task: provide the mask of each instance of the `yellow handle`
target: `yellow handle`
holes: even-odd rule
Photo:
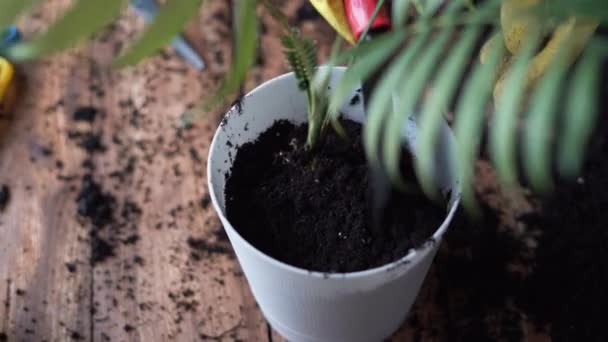
[[[0,57],[0,103],[3,101],[13,82],[14,76],[14,69],[12,65],[4,58]]]
[[[312,4],[331,26],[347,41],[354,45],[355,41],[354,35],[351,31],[344,9],[343,0],[309,0]]]
[[[0,57],[0,115],[5,114],[11,110],[15,102],[16,93],[15,80],[15,71],[12,65],[4,58]]]

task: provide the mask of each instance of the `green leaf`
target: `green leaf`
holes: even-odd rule
[[[403,83],[399,88],[395,107],[393,112],[388,119],[384,136],[383,145],[383,160],[386,166],[386,171],[389,179],[399,186],[403,186],[405,182],[401,178],[400,170],[401,144],[401,132],[406,119],[412,115],[415,106],[437,63],[440,56],[453,32],[451,27],[440,32],[430,43],[417,60],[416,68],[414,68],[410,75],[406,74]]]
[[[384,121],[390,113],[392,107],[395,91],[406,76],[406,72],[409,67],[424,43],[428,41],[430,32],[416,36],[401,55],[394,61],[390,65],[379,80],[372,93],[367,110],[367,121],[364,130],[364,138],[367,157],[370,163],[375,164],[379,164],[380,160],[377,153]]]
[[[408,15],[410,5],[412,0],[393,0],[392,9],[392,20],[394,24],[398,27],[404,26],[406,22]]]
[[[570,0],[553,0],[549,1],[543,1],[533,7],[528,9],[528,13],[532,13],[547,18],[565,19],[574,16],[579,17],[583,17],[587,19],[596,19],[602,21],[608,21],[608,2],[600,0],[578,0],[574,1]]]
[[[330,112],[335,113],[339,112],[339,110],[346,97],[358,83],[367,78],[384,63],[391,53],[394,51],[404,38],[405,34],[405,30],[399,30],[380,36],[369,42],[364,43],[355,49],[359,51],[355,56],[360,56],[346,71],[331,96],[330,103]]]
[[[26,60],[56,52],[69,48],[81,41],[87,39],[110,23],[118,16],[123,8],[128,4],[128,0],[108,0],[102,1],[80,0],[75,4],[56,22],[44,33],[34,38],[33,40],[20,43],[8,49],[7,52],[9,58],[16,60]]]
[[[233,55],[234,56],[231,68],[230,73],[214,96],[206,100],[203,106],[206,111],[211,110],[224,101],[226,97],[238,91],[255,59],[258,35],[257,27],[256,4],[257,0],[235,1],[235,18],[233,19],[235,24],[235,39]]]
[[[528,63],[532,57],[538,42],[539,34],[534,34],[525,41],[522,50],[518,55],[513,57],[515,60],[505,79],[503,91],[499,96],[490,136],[490,146],[493,160],[496,166],[499,180],[506,185],[511,185],[515,183],[517,179],[517,175],[515,147],[517,140],[515,136],[516,128],[524,96],[526,91],[525,87],[526,73],[528,69]]]
[[[202,0],[170,0],[167,4],[160,9],[157,15],[151,23],[147,26],[146,30],[138,40],[129,47],[128,51],[116,60],[116,64],[122,66],[135,64],[146,57],[155,53],[174,38],[184,27],[190,19],[198,13],[198,10],[202,3]]]
[[[376,6],[369,19],[369,21],[360,37],[358,43],[357,41],[358,46],[361,42],[366,41],[366,39],[372,24],[375,21],[378,14],[384,5],[385,0],[379,0],[376,5]]]
[[[30,8],[40,0],[2,0],[2,4],[0,4],[0,30],[7,26],[14,24],[20,14],[24,12]]]
[[[573,78],[569,85],[566,106],[566,113],[563,126],[564,128],[563,136],[560,140],[559,145],[559,155],[558,160],[560,173],[569,177],[574,177],[578,175],[582,166],[584,155],[583,151],[591,134],[598,111],[597,104],[597,100],[599,93],[599,83],[601,60],[601,56],[595,49],[591,49],[585,53],[575,69]]]
[[[455,115],[454,131],[456,139],[457,163],[457,172],[461,187],[463,204],[472,212],[477,210],[475,194],[471,184],[474,174],[474,166],[478,153],[484,122],[484,111],[488,102],[499,65],[505,53],[505,48],[503,44],[498,44],[496,48],[491,49],[484,65],[480,63],[475,66],[470,77],[464,86],[464,90],[456,108]]]
[[[535,89],[530,104],[530,110],[524,133],[524,166],[526,173],[533,188],[539,192],[545,192],[552,188],[550,167],[551,159],[551,134],[554,128],[554,119],[558,105],[559,97],[567,67],[566,52],[570,50],[570,45],[567,40],[557,51],[555,62],[551,64]]]
[[[452,47],[448,58],[440,69],[431,94],[424,103],[422,114],[419,117],[418,123],[419,133],[417,152],[417,171],[423,191],[430,197],[434,196],[436,192],[435,186],[433,180],[435,148],[440,126],[443,120],[442,111],[446,110],[453,97],[467,62],[471,57],[471,53],[475,42],[480,32],[480,27],[474,26],[466,29],[459,38],[454,47]]]

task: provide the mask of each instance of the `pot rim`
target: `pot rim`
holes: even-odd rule
[[[309,276],[326,279],[354,279],[368,277],[384,272],[388,272],[397,268],[402,265],[415,263],[421,259],[416,256],[432,249],[434,244],[439,242],[447,229],[460,203],[460,189],[458,189],[458,193],[454,195],[454,199],[441,224],[436,230],[433,235],[426,240],[427,241],[417,248],[413,248],[403,257],[384,265],[360,271],[350,272],[324,272],[308,270],[285,263],[266,254],[254,246],[235,229],[225,215],[218,201],[212,182],[212,163],[217,139],[222,130],[221,124],[216,131],[208,151],[207,166],[207,182],[209,194],[214,208],[223,223],[224,229],[229,229],[239,237],[247,248],[267,262],[286,271],[292,272],[300,275]],[[245,97],[246,98],[268,87],[271,83],[292,77],[293,72],[289,72],[268,80],[251,90]],[[237,108],[236,104],[228,110],[222,119],[226,119]],[[334,70],[346,70],[346,67],[333,67]]]

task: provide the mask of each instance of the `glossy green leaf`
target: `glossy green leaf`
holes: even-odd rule
[[[552,139],[555,124],[554,120],[558,106],[560,93],[567,68],[565,57],[566,51],[570,50],[567,41],[558,51],[556,57],[556,63],[551,64],[537,86],[533,94],[530,105],[530,111],[527,118],[526,127],[524,131],[524,143],[523,147],[524,163],[524,168],[533,189],[539,192],[545,192],[552,188],[551,175],[551,152]]]
[[[402,138],[401,133],[407,119],[413,114],[416,104],[422,95],[424,89],[447,43],[452,36],[453,29],[446,29],[433,39],[417,60],[416,66],[410,73],[405,75],[404,81],[397,92],[396,104],[394,110],[388,119],[384,136],[382,148],[383,154],[383,162],[385,163],[387,175],[395,184],[403,186],[404,184],[400,172],[401,142]]]
[[[472,56],[472,51],[475,41],[479,37],[480,29],[477,25],[466,29],[458,39],[457,43],[452,48],[449,56],[445,62],[439,70],[437,79],[434,83],[431,95],[425,101],[418,121],[419,132],[420,136],[418,140],[416,166],[419,179],[423,190],[429,196],[434,196],[436,191],[432,176],[434,171],[435,151],[436,144],[441,123],[443,122],[442,112],[446,111],[449,104],[452,100],[467,62]]]
[[[345,99],[351,92],[356,85],[367,78],[385,62],[389,56],[397,47],[402,41],[405,36],[405,30],[399,30],[378,37],[370,42],[361,44],[356,50],[358,50],[356,56],[360,56],[346,71],[331,96],[330,103],[330,112],[338,112]]]
[[[247,72],[255,60],[258,35],[256,8],[257,0],[235,1],[234,34],[235,40],[234,45],[233,60],[229,75],[224,81],[215,95],[205,101],[203,110],[209,111],[213,109],[225,100],[226,97],[238,91],[246,77]]]
[[[475,194],[471,184],[474,174],[474,166],[478,154],[484,123],[486,106],[490,97],[497,70],[505,54],[505,47],[501,44],[490,51],[485,64],[477,64],[474,68],[470,77],[464,86],[464,90],[456,108],[455,115],[454,131],[456,139],[457,163],[457,174],[461,185],[463,202],[466,207],[472,212],[477,210]]]
[[[190,19],[198,13],[198,10],[202,3],[202,0],[170,0],[167,4],[160,9],[159,12],[152,22],[148,25],[145,31],[139,39],[128,48],[127,52],[117,59],[116,64],[121,66],[134,64],[146,57],[155,53],[173,39],[184,27]]]
[[[589,49],[575,68],[573,78],[569,85],[563,129],[564,129],[563,136],[559,144],[559,155],[558,160],[560,173],[569,177],[574,177],[578,175],[581,169],[584,158],[584,149],[591,134],[598,113],[597,102],[599,91],[598,87],[600,74],[598,71],[601,65],[601,56],[594,49]]]
[[[24,12],[30,8],[40,0],[3,0],[0,4],[0,29],[10,25],[14,24],[20,14]]]
[[[532,57],[538,42],[538,35],[534,35],[527,39],[520,53],[516,56],[514,56],[515,60],[506,77],[502,94],[496,95],[499,96],[490,134],[490,147],[492,154],[493,161],[496,166],[499,179],[503,184],[510,185],[514,184],[517,180],[516,153],[516,126],[520,117],[519,113],[522,108],[522,104],[526,91],[525,87],[526,73],[528,69],[528,64]]]
[[[123,8],[128,4],[128,0],[108,0],[102,1],[80,0],[73,5],[69,10],[44,33],[31,40],[20,43],[8,49],[7,52],[9,58],[16,60],[25,60],[34,58],[67,49],[75,45],[79,42],[89,38],[110,23],[118,16]]]
[[[405,25],[408,15],[409,10],[412,0],[393,0],[392,7],[392,18],[393,24],[399,27]]]
[[[404,52],[394,61],[390,65],[381,77],[372,93],[371,98],[367,107],[367,121],[364,130],[364,137],[366,153],[369,161],[373,164],[379,164],[379,159],[377,153],[384,121],[390,113],[393,102],[393,96],[400,85],[403,86],[403,81],[406,77],[406,73],[416,55],[421,49],[422,45],[427,41],[430,34],[428,33],[417,35]]]

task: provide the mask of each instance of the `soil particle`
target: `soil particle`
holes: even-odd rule
[[[10,190],[8,186],[4,184],[3,184],[1,185],[0,186],[0,211],[4,210],[8,204],[10,200]]]
[[[113,222],[114,216],[115,199],[113,195],[103,192],[99,184],[94,181],[92,175],[85,175],[82,180],[82,183],[80,191],[77,197],[77,209],[79,214],[84,217],[89,219],[94,226],[98,228],[103,227]]]
[[[88,106],[84,106],[79,108],[72,114],[72,120],[76,121],[80,121],[93,122],[98,114],[98,110],[96,108]]]
[[[91,237],[91,265],[95,265],[104,261],[114,256],[114,252],[115,246],[108,241],[100,237],[95,233]]]
[[[105,152],[106,148],[103,144],[101,134],[97,133],[88,132],[83,134],[80,138],[79,146],[86,150],[90,154],[97,152]]]
[[[195,237],[189,237],[186,242],[193,252],[198,252],[208,254],[226,254],[231,255],[232,252],[231,249],[221,245],[209,243],[209,242],[203,239],[193,238]]]
[[[201,208],[205,209],[209,209],[208,208],[211,202],[211,198],[210,198],[209,194],[206,194],[201,198],[200,203]]]
[[[77,267],[76,263],[72,262],[67,262],[66,264],[65,262],[66,269],[71,273],[75,273],[77,271]]]
[[[71,332],[70,337],[74,340],[84,340],[84,336],[83,336],[77,332],[73,331],[75,332]]]
[[[411,248],[416,248],[422,245],[440,225],[445,215],[445,210],[433,204],[420,195],[393,192],[386,208],[383,222],[377,230],[372,228],[368,167],[363,150],[360,125],[349,121],[343,122],[349,140],[341,139],[331,131],[313,155],[304,149],[307,132],[307,125],[296,126],[285,121],[278,121],[256,141],[240,146],[226,186],[227,216],[236,229],[252,244],[270,256],[289,264],[310,270],[326,272],[352,272],[384,265],[405,256]],[[404,153],[404,178],[414,179],[410,158]]]

